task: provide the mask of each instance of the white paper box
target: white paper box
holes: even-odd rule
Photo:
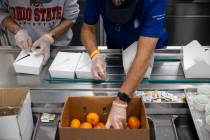
[[[13,64],[14,68],[16,73],[23,73],[28,74],[39,75],[43,65],[43,58],[45,57],[41,56],[37,56],[39,57],[35,56],[35,54],[37,52],[28,53],[31,55],[25,58],[23,58],[23,57],[27,55],[28,54],[24,51],[21,51],[20,53]],[[23,59],[21,59],[22,57]]]
[[[30,140],[32,136],[34,126],[33,122],[31,106],[31,102],[29,90],[25,88],[17,88],[15,89],[1,89],[0,92],[0,101],[2,101],[0,105],[0,107],[12,106],[10,107],[19,106],[20,108],[18,114],[16,114],[8,116],[0,116],[0,140]]]
[[[195,40],[193,41],[187,45],[183,47],[182,53],[183,53],[182,63],[184,74],[185,74],[185,78],[210,78],[210,51],[203,47],[201,45],[198,41]]]
[[[75,76],[75,71],[81,55],[81,53],[74,53],[62,52],[58,52],[58,53],[55,58],[49,69],[49,70],[51,77],[58,78],[68,78],[73,79]]]
[[[127,74],[130,68],[130,66],[131,66],[136,55],[138,42],[134,42],[134,43],[129,46],[129,47],[124,50],[123,51],[122,53],[123,65],[125,73]],[[152,70],[154,63],[154,55],[152,55],[151,61],[149,66],[144,76],[144,78],[150,78],[152,71]]]
[[[93,79],[93,77],[91,71],[91,63],[92,63],[90,58],[88,54],[86,53],[82,53],[82,54],[81,56],[75,72],[76,72],[76,74],[77,78],[88,79]]]

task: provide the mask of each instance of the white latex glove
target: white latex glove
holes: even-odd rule
[[[16,42],[16,45],[22,49],[23,50],[27,51],[27,52],[31,51],[32,44],[32,40],[27,31],[25,30],[21,30],[17,32],[14,37]]]
[[[50,45],[54,43],[54,39],[48,34],[46,34],[42,35],[37,41],[35,41],[32,47],[32,49],[36,50],[37,53],[34,55],[37,56],[43,55],[44,57],[44,65],[45,65],[50,57]]]
[[[96,54],[92,59],[92,64],[91,71],[94,78],[98,80],[106,80],[107,76],[106,75],[106,64],[104,58],[101,54]]]
[[[127,106],[129,105],[124,104],[120,104],[115,101],[114,101],[112,105],[112,107],[109,115],[108,118],[107,122],[105,126],[108,130],[110,128],[119,129],[123,129],[126,123],[127,115]]]

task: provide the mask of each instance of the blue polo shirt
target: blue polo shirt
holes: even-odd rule
[[[162,48],[167,45],[167,33],[164,24],[164,19],[165,21],[167,3],[166,0],[139,0],[137,4],[137,8],[134,16],[132,20],[131,20],[127,23],[123,25],[119,25],[111,22],[107,19],[106,15],[105,6],[105,1],[107,0],[85,0],[84,17],[84,23],[88,24],[89,25],[95,25],[98,21],[100,16],[100,14],[103,20],[104,26],[107,36],[107,45],[111,44],[115,46],[117,48],[121,48],[125,49],[126,48],[134,42],[138,40],[140,36],[156,38],[159,38],[156,48]]]

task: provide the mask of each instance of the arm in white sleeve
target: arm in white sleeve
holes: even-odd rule
[[[77,0],[66,0],[64,4],[63,18],[69,20],[73,23],[75,23],[79,14],[80,10],[79,11],[79,6],[77,2]]]

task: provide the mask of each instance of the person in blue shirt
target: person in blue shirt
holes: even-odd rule
[[[150,63],[150,59],[155,49],[162,48],[167,45],[167,34],[164,26],[164,22],[166,14],[167,2],[166,0],[85,0],[84,17],[84,21],[83,26],[81,32],[81,39],[83,44],[87,50],[89,54],[92,61],[92,74],[95,79],[106,80],[106,64],[104,59],[97,48],[96,31],[96,25],[101,15],[103,20],[104,26],[107,36],[107,44],[108,48],[115,49],[125,49],[132,44],[138,40],[138,43],[136,55],[127,75],[125,80],[120,89],[117,97],[113,102],[111,110],[106,124],[106,128],[111,128],[122,129],[126,121],[126,115],[127,103],[134,93],[143,79],[148,67]]]

